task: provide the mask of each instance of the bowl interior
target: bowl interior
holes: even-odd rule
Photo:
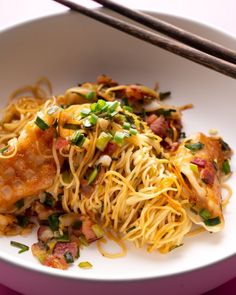
[[[0,34],[0,88],[1,106],[5,105],[8,95],[15,89],[23,85],[32,84],[41,76],[46,76],[51,80],[55,94],[63,93],[67,88],[80,82],[95,81],[98,75],[104,73],[121,83],[134,83],[138,82],[152,87],[157,81],[162,91],[172,90],[172,97],[168,103],[178,105],[193,103],[194,108],[183,113],[184,128],[187,135],[199,131],[207,132],[212,128],[216,129],[232,147],[236,149],[236,140],[232,128],[236,126],[235,103],[236,84],[234,80],[190,62],[172,54],[117,31],[104,25],[75,13],[65,13],[18,26]],[[76,265],[65,272],[41,266],[32,256],[30,252],[18,255],[16,249],[9,246],[10,240],[14,240],[30,245],[35,241],[35,233],[27,237],[1,237],[0,258],[11,262],[47,273],[52,273],[69,277],[103,280],[123,280],[160,277],[191,270],[208,265],[235,254],[236,237],[235,233],[236,213],[236,202],[234,196],[225,211],[226,226],[222,232],[215,234],[204,233],[194,237],[184,239],[184,246],[177,249],[166,255],[155,253],[149,254],[143,249],[137,249],[132,245],[128,245],[129,252],[125,258],[111,260],[101,256],[94,245],[81,251],[81,260],[88,260],[94,265],[93,269],[86,271],[80,270]],[[163,19],[222,43],[227,46],[232,48],[236,47],[236,40],[229,36],[203,25],[171,16],[158,15]],[[235,192],[234,174],[228,182]],[[235,156],[232,160],[232,170],[235,170]],[[108,245],[111,250],[116,246]]]

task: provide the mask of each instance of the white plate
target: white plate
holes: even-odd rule
[[[195,108],[184,112],[183,123],[187,134],[199,131],[207,132],[212,128],[216,129],[232,147],[236,149],[236,138],[233,133],[236,125],[235,106],[236,81],[207,69],[112,29],[78,14],[66,13],[30,22],[0,33],[0,97],[3,105],[11,91],[20,86],[34,82],[39,76],[46,76],[52,81],[55,94],[61,93],[78,82],[95,81],[98,74],[105,73],[121,83],[131,83],[138,82],[151,86],[158,81],[163,91],[172,90],[172,98],[168,103],[180,105],[193,102]],[[166,255],[155,253],[149,254],[143,249],[135,249],[131,244],[126,258],[111,260],[101,256],[94,245],[82,251],[81,260],[88,260],[93,264],[93,268],[85,271],[75,266],[66,271],[57,270],[41,266],[29,252],[19,255],[14,247],[8,246],[11,239],[30,245],[36,240],[34,233],[28,237],[0,238],[0,282],[26,294],[42,294],[50,286],[58,294],[64,294],[69,287],[71,295],[76,293],[77,288],[87,288],[83,291],[96,292],[100,289],[103,294],[110,293],[111,286],[123,292],[138,286],[135,292],[147,291],[155,286],[159,291],[177,294],[185,292],[198,293],[219,285],[236,274],[232,269],[227,269],[222,273],[222,269],[235,262],[236,244],[235,226],[236,222],[236,201],[234,196],[225,211],[226,227],[221,233],[213,234],[205,233],[192,238],[186,238],[183,246]],[[202,24],[172,16],[161,15],[159,16],[185,28],[220,42],[229,47],[236,48],[236,41],[233,37]],[[236,192],[235,174],[228,182]],[[234,156],[232,162],[232,170],[235,171]],[[203,268],[212,264],[211,268]],[[207,273],[214,272],[213,276]]]

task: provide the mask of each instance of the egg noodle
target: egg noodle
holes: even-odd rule
[[[14,92],[3,112],[0,134],[0,143],[3,147],[9,144],[8,152],[0,154],[1,159],[12,157],[17,153],[17,145],[13,143],[19,136],[29,121],[34,120],[38,116],[49,126],[53,125],[57,133],[53,140],[51,152],[40,150],[40,144],[38,148],[41,155],[47,159],[52,158],[56,167],[56,171],[53,183],[47,190],[54,199],[61,204],[65,215],[76,214],[87,216],[102,227],[107,238],[117,242],[121,250],[117,253],[107,252],[104,248],[105,238],[97,239],[98,249],[104,256],[113,258],[125,255],[126,249],[123,240],[131,241],[139,248],[146,247],[148,252],[158,250],[162,253],[166,253],[182,244],[184,235],[190,234],[193,222],[186,209],[191,203],[191,190],[189,185],[180,170],[172,161],[172,151],[162,144],[164,139],[155,134],[148,124],[139,115],[139,110],[135,112],[122,106],[120,91],[126,91],[127,96],[131,90],[137,93],[137,89],[131,87],[111,85],[85,83],[81,86],[71,88],[63,95],[52,97],[51,86],[47,79],[42,78],[35,85],[25,87]],[[174,120],[170,122],[171,137],[165,136],[166,145],[179,140],[179,127],[174,123],[181,119],[181,111],[190,106],[168,108],[162,103],[161,108],[172,113]],[[114,139],[110,141],[110,148],[115,147],[111,154],[104,145],[104,137],[102,142],[103,146],[99,148],[98,143],[103,134],[108,135]],[[143,87],[142,91],[153,98],[160,99],[160,93]],[[95,121],[87,127],[85,123],[86,114],[91,116],[92,109],[97,107],[94,113]],[[227,185],[223,187],[229,191],[227,199],[223,204],[225,206],[232,193]],[[109,118],[102,111],[103,107],[110,108]],[[61,216],[60,231],[66,226]],[[95,90],[97,97],[87,98]],[[25,202],[25,207],[21,208],[20,212],[31,205]],[[77,145],[79,137],[84,142]],[[58,144],[58,137],[65,140]],[[116,98],[118,98],[118,104],[114,104]],[[80,113],[85,114],[78,119]],[[79,127],[75,128],[76,123]]]

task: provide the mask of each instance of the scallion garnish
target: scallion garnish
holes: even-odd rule
[[[95,180],[98,174],[98,169],[96,166],[89,175],[88,178],[88,185],[92,184]]]
[[[220,142],[222,151],[230,151],[231,149],[228,143],[227,143],[222,139],[220,139]]]
[[[133,112],[133,111],[132,107],[125,105],[124,104],[123,109],[131,113]]]
[[[226,160],[228,159],[224,160],[222,166],[222,170],[226,175],[230,173],[231,171],[230,165],[228,160]]]
[[[79,267],[84,269],[88,269],[92,268],[92,264],[90,262],[86,261],[82,262],[81,261],[78,265]]]
[[[164,99],[169,97],[171,94],[171,92],[169,91],[165,92],[160,92],[159,95],[160,100],[164,100]]]
[[[106,147],[110,140],[111,140],[112,136],[110,133],[103,132],[102,131],[96,141],[96,146],[99,150],[104,151]]]
[[[90,123],[93,125],[95,125],[97,122],[98,117],[94,114],[91,114],[91,116],[89,118]]]
[[[19,249],[20,249],[18,253],[20,254],[29,250],[29,247],[28,246],[21,243],[14,241],[12,241],[11,240],[10,245]]]
[[[53,231],[57,231],[59,228],[59,217],[57,213],[52,213],[54,214],[49,215],[48,220],[49,225],[52,230]]]
[[[64,129],[78,130],[80,127],[80,125],[76,124],[69,123],[65,123],[63,126]]]
[[[104,233],[102,229],[98,224],[94,224],[93,226],[92,224],[92,229],[95,234],[97,238],[102,238],[104,234]]]
[[[199,211],[199,215],[205,220],[206,220],[210,219],[211,215],[209,211],[206,209],[204,208]]]
[[[86,109],[83,110],[82,109],[80,113],[81,117],[85,117],[89,115],[91,111],[92,110]]]
[[[214,217],[216,218],[212,218],[210,219],[204,220],[204,223],[208,226],[213,226],[217,225],[221,223],[221,221],[219,217]]]
[[[96,92],[92,91],[91,91],[86,94],[86,98],[89,100],[93,100],[96,96]]]
[[[35,122],[36,125],[42,130],[43,130],[43,131],[48,129],[49,127],[49,125],[42,119],[38,116],[37,115]]]
[[[63,235],[61,235],[57,237],[56,238],[57,241],[60,242],[69,242],[70,240],[68,232],[64,232]]]
[[[51,194],[48,192],[44,192],[45,196],[45,198],[43,202],[44,206],[45,204],[46,206],[51,208],[54,207],[55,201],[52,195],[53,194]]]
[[[20,199],[16,201],[15,204],[15,205],[17,209],[21,209],[24,205],[24,199]]]
[[[83,120],[83,125],[85,128],[89,128],[93,126],[94,125],[90,122],[90,118],[88,117]]]
[[[77,131],[77,133],[76,131],[71,139],[71,143],[80,147],[82,147],[85,141],[85,136],[79,131]]]
[[[74,259],[70,251],[68,251],[64,253],[64,257],[67,263],[69,264],[74,262]]]
[[[186,148],[194,152],[199,150],[203,149],[204,145],[203,143],[199,142],[195,143],[191,143],[193,144],[189,143],[186,143],[185,146]]]
[[[50,107],[47,112],[48,115],[51,115],[57,112],[59,108],[57,105],[53,105],[55,106]]]
[[[25,216],[21,215],[17,215],[19,216],[16,216],[18,223],[18,225],[22,227],[23,228],[27,227],[28,223],[29,225],[29,219]]]
[[[132,135],[137,135],[137,133],[138,133],[136,129],[132,128],[130,128],[129,133]]]
[[[7,151],[10,146],[8,145],[6,145],[6,146],[0,149],[0,153],[2,154],[6,151]]]
[[[131,128],[131,124],[128,122],[124,122],[123,125],[123,129],[129,130]]]
[[[129,228],[126,230],[126,233],[128,233],[136,228],[136,226],[133,226]]]
[[[198,167],[196,164],[190,163],[190,168],[194,173],[198,173],[199,172]]]
[[[124,132],[120,131],[116,131],[115,135],[114,136],[114,142],[118,144],[118,145],[122,145],[124,143],[124,139],[129,136],[128,135],[128,134]]]
[[[165,109],[161,108],[157,110],[156,113],[158,115],[163,115],[165,117],[170,117],[172,112],[176,112],[176,110],[174,109]]]

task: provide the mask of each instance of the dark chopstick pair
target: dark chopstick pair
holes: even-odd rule
[[[168,23],[138,11],[133,10],[109,0],[92,0],[116,12],[150,28],[159,33],[152,32],[137,26],[103,13],[96,9],[90,9],[68,0],[53,0],[68,7],[73,10],[81,13],[126,33],[138,38],[190,60],[228,76],[236,79],[236,52],[213,42],[186,31]],[[166,34],[168,37],[163,36],[157,33]]]

